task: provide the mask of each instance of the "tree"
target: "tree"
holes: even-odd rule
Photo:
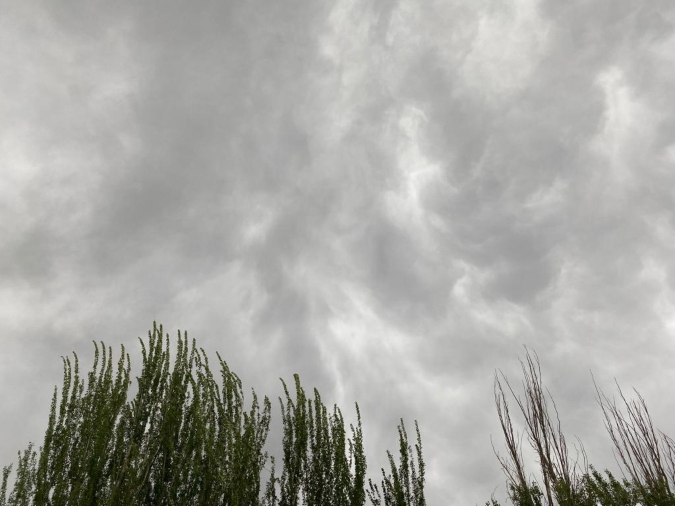
[[[587,463],[583,445],[579,442],[584,464],[580,465],[578,457],[572,462],[555,403],[543,385],[539,360],[536,354],[526,349],[526,361],[522,361],[524,400],[517,395],[505,375],[499,371],[495,374],[494,388],[496,408],[507,450],[506,456],[495,453],[506,476],[510,502],[518,506],[633,506],[639,503],[645,505],[675,505],[673,486],[675,482],[675,442],[665,434],[654,429],[645,401],[636,390],[638,401],[629,401],[618,387],[625,412],[596,386],[597,399],[604,416],[605,424],[620,460],[631,479],[618,480],[607,470],[602,474]],[[507,389],[524,420],[524,431],[527,441],[535,453],[539,466],[540,481],[528,474],[522,455],[522,438],[516,434],[508,402]],[[499,506],[494,499],[485,505]]]
[[[382,468],[381,492],[376,484],[369,480],[369,488],[368,495],[374,506],[404,506],[408,505],[421,506],[426,506],[424,492],[425,468],[422,456],[422,446],[420,432],[417,422],[415,422],[417,437],[417,443],[415,447],[417,459],[417,464],[409,442],[402,418],[401,424],[398,428],[399,436],[399,443],[400,461],[398,467],[395,463],[392,454],[387,450],[391,471],[391,475],[386,475]]]
[[[94,342],[94,364],[85,381],[80,377],[78,356],[63,358],[64,377],[60,398],[55,387],[43,444],[36,452],[32,443],[19,455],[15,483],[7,495],[12,464],[3,468],[0,506],[48,505],[178,505],[287,506],[335,504],[363,506],[366,497],[365,484],[366,466],[360,412],[356,404],[357,426],[350,425],[351,437],[347,439],[342,411],[335,405],[330,415],[316,388],[313,400],[308,399],[296,374],[294,400],[282,379],[286,400],[280,400],[284,430],[282,475],[277,478],[274,459],[264,450],[271,419],[271,402],[265,396],[261,403],[254,390],[247,409],[240,379],[219,355],[220,383],[213,376],[206,353],[184,334],[178,333],[177,352],[171,367],[170,342],[161,325],[153,324],[146,343],[139,338],[142,352],[142,368],[135,397],[127,402],[131,378],[130,358],[122,345],[117,367],[113,367],[112,349]],[[262,472],[270,461],[269,480],[261,492]],[[418,457],[422,471],[421,441],[418,430]],[[423,479],[416,484],[423,498]]]

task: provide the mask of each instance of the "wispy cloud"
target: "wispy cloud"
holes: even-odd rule
[[[675,408],[661,393],[671,376],[673,317],[673,165],[675,159],[673,7],[669,3],[517,1],[505,2],[338,1],[328,6],[296,0],[270,6],[269,2],[123,5],[76,9],[64,3],[23,2],[7,9],[0,21],[0,186],[0,312],[6,352],[0,358],[0,388],[8,404],[0,419],[9,436],[0,442],[1,453],[10,459],[21,440],[39,439],[53,385],[60,382],[58,357],[74,350],[89,357],[91,338],[130,347],[156,317],[170,329],[186,328],[206,350],[219,351],[247,384],[276,398],[280,378],[299,372],[307,387],[317,385],[327,403],[339,402],[348,414],[354,400],[361,404],[371,471],[386,463],[384,449],[395,447],[397,419],[419,419],[428,461],[430,503],[482,503],[503,480],[489,442],[498,429],[492,404],[492,374],[497,367],[517,376],[522,343],[537,350],[565,424],[589,444],[600,465],[613,466],[593,397],[589,368],[599,381],[636,385],[665,421]]]

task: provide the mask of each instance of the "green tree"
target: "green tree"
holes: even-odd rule
[[[414,455],[409,443],[403,420],[401,418],[401,423],[398,428],[400,461],[397,467],[391,452],[387,451],[391,472],[388,476],[382,468],[381,492],[376,484],[369,480],[369,488],[368,495],[374,506],[405,506],[409,505],[420,506],[426,506],[424,493],[425,473],[425,467],[422,455],[422,446],[420,432],[416,421],[417,442]]]
[[[13,465],[3,467],[0,506],[47,505],[185,505],[280,506],[349,505],[362,506],[366,500],[365,479],[366,467],[360,411],[356,404],[357,426],[350,425],[351,437],[347,438],[342,411],[335,405],[330,413],[315,388],[313,400],[307,398],[296,374],[294,400],[284,382],[285,401],[279,398],[284,428],[282,474],[277,478],[274,459],[264,450],[271,420],[271,403],[266,396],[261,403],[254,390],[246,409],[241,380],[218,354],[220,382],[213,377],[206,352],[179,332],[176,355],[172,365],[169,338],[155,323],[145,343],[141,338],[142,368],[133,400],[127,400],[131,379],[130,359],[123,346],[115,368],[111,349],[94,342],[94,364],[85,381],[80,375],[78,356],[63,358],[64,377],[60,398],[55,387],[43,444],[36,452],[32,443],[19,455],[15,482],[9,491],[8,482]],[[413,480],[415,491],[408,504],[424,504],[416,499],[423,496],[423,467],[420,436],[418,430],[418,456],[421,480]],[[269,478],[263,492],[261,476],[269,460]]]
[[[366,468],[360,412],[356,403],[358,422],[357,429],[350,425],[352,438],[347,440],[343,415],[340,409],[335,405],[330,415],[320,396],[318,390],[314,389],[314,400],[308,399],[296,373],[295,378],[295,400],[292,399],[286,383],[282,381],[286,400],[279,399],[283,420],[284,433],[283,444],[283,456],[284,470],[280,480],[280,486],[282,493],[281,506],[295,506],[299,504],[310,506],[321,506],[327,504],[338,506],[362,506],[365,502],[365,493],[364,489]]]

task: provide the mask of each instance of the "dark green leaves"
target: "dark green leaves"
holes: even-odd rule
[[[284,468],[280,481],[281,498],[279,504],[283,506],[296,506],[302,504],[309,506],[320,506],[328,504],[336,506],[362,506],[365,502],[365,481],[366,463],[363,447],[360,413],[357,404],[358,429],[351,426],[352,438],[347,439],[342,411],[335,405],[331,414],[322,401],[318,390],[314,389],[314,400],[308,399],[300,383],[299,375],[295,375],[295,400],[292,399],[286,384],[282,381],[286,398],[285,402],[280,399],[284,430],[283,447],[283,458]]]
[[[60,396],[55,388],[43,445],[37,453],[31,444],[19,456],[15,482],[7,498],[10,466],[3,468],[0,506],[47,505],[134,505],[327,506],[364,506],[366,462],[360,413],[356,404],[357,426],[351,425],[348,438],[341,410],[336,405],[329,411],[315,388],[313,400],[307,398],[296,374],[294,399],[282,379],[285,400],[280,399],[284,434],[282,475],[277,478],[274,459],[264,450],[271,418],[271,404],[267,396],[260,402],[254,390],[247,409],[240,379],[218,355],[220,377],[218,382],[211,371],[206,353],[179,331],[175,359],[171,361],[169,337],[154,323],[146,343],[141,339],[142,366],[134,399],[127,401],[131,381],[129,357],[123,346],[115,368],[111,349],[94,342],[94,364],[86,379],[80,377],[78,356],[63,358],[64,378]],[[394,479],[403,494],[400,504],[423,506],[424,470],[418,429],[417,457],[419,470],[408,456]],[[270,459],[270,477],[261,496],[261,475]],[[403,424],[400,424],[401,449],[408,444]]]
[[[403,420],[401,418],[401,423],[398,428],[399,438],[399,449],[400,459],[398,467],[391,453],[387,452],[391,471],[391,475],[386,475],[383,468],[382,472],[381,492],[376,484],[369,480],[370,489],[368,495],[375,506],[405,506],[409,505],[420,506],[426,506],[424,492],[425,468],[422,456],[422,447],[420,431],[416,421],[417,442],[414,455],[409,443]]]

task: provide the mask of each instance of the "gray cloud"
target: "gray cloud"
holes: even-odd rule
[[[499,367],[517,382],[522,343],[537,350],[566,427],[586,442],[592,462],[611,467],[613,461],[594,401],[590,372],[610,390],[614,378],[643,392],[657,421],[669,419],[675,408],[660,392],[670,379],[673,323],[673,133],[673,9],[665,0],[636,8],[633,3],[516,1],[506,3],[337,2],[330,9],[308,2],[163,4],[98,5],[77,10],[63,3],[26,2],[10,8],[0,22],[4,51],[0,58],[0,207],[1,211],[0,324],[5,338],[0,373],[5,408],[0,420],[8,435],[0,444],[8,460],[27,441],[40,439],[53,386],[60,383],[60,354],[91,355],[91,339],[124,344],[137,354],[135,339],[157,318],[169,329],[186,328],[206,350],[219,351],[246,384],[274,397],[280,394],[279,375],[290,382],[297,371],[308,388],[317,385],[327,403],[339,402],[350,419],[354,400],[361,406],[372,473],[386,463],[385,448],[396,448],[396,422],[420,420],[429,474],[429,503],[482,503],[503,480],[490,445],[490,434],[500,443],[492,399],[492,373]]]

